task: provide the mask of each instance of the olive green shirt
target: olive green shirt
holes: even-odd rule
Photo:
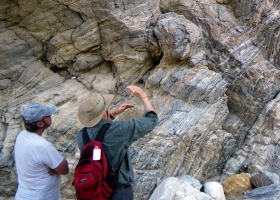
[[[124,159],[121,165],[120,170],[117,176],[118,184],[128,184],[133,182],[134,178],[134,173],[133,171],[129,153],[128,154],[128,163],[126,163],[126,159],[124,157],[129,147],[132,143],[138,139],[143,137],[154,129],[157,123],[158,119],[157,114],[153,111],[146,111],[142,117],[129,120],[125,120],[119,121],[115,120],[113,121],[102,119],[98,124],[93,127],[87,129],[88,134],[91,140],[93,140],[102,126],[107,123],[110,123],[111,125],[106,133],[104,137],[103,144],[104,151],[107,159],[108,165],[108,169],[116,172],[119,164]],[[80,150],[82,150],[83,145],[83,140],[82,136],[83,128],[78,132],[77,137],[77,142]]]

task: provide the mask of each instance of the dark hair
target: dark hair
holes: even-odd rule
[[[27,131],[32,132],[36,132],[38,129],[38,125],[37,127],[38,120],[37,122],[29,123],[28,123],[23,120],[24,122],[25,127]]]

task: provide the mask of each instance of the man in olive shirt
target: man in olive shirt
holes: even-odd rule
[[[126,109],[134,107],[130,104],[123,104],[118,108],[110,113],[108,108],[110,103],[114,97],[113,95],[102,95],[95,93],[92,94],[81,103],[78,112],[78,116],[79,120],[87,129],[88,134],[91,140],[94,140],[99,130],[104,124],[109,123],[111,124],[104,138],[103,143],[104,152],[105,152],[108,164],[108,169],[116,172],[119,164],[121,163],[121,166],[117,176],[117,183],[118,185],[114,191],[110,199],[112,200],[116,199],[121,200],[133,200],[133,190],[131,184],[134,179],[134,174],[128,151],[129,146],[138,139],[143,137],[154,129],[158,121],[158,117],[146,93],[140,88],[136,86],[128,86],[127,88],[137,97],[141,98],[145,111],[142,117],[130,120],[112,121],[117,115],[123,113]],[[80,151],[84,146],[82,136],[83,128],[77,133],[77,140]],[[127,152],[127,160],[124,158]]]

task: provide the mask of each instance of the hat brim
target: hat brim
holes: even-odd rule
[[[104,97],[105,103],[103,110],[102,110],[98,116],[93,118],[94,119],[88,120],[88,118],[86,116],[85,112],[80,106],[78,110],[78,118],[81,124],[85,126],[86,127],[92,127],[99,123],[99,122],[102,118],[104,114],[109,106],[114,97],[114,95],[108,94],[106,95],[101,95]]]
[[[46,108],[45,106],[46,110],[44,114],[44,116],[50,116],[56,112],[56,107],[54,106],[46,106]]]

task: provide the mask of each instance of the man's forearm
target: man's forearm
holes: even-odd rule
[[[142,97],[141,98],[142,102],[145,110],[148,111],[146,110],[154,111],[154,109],[148,97],[146,96]]]

